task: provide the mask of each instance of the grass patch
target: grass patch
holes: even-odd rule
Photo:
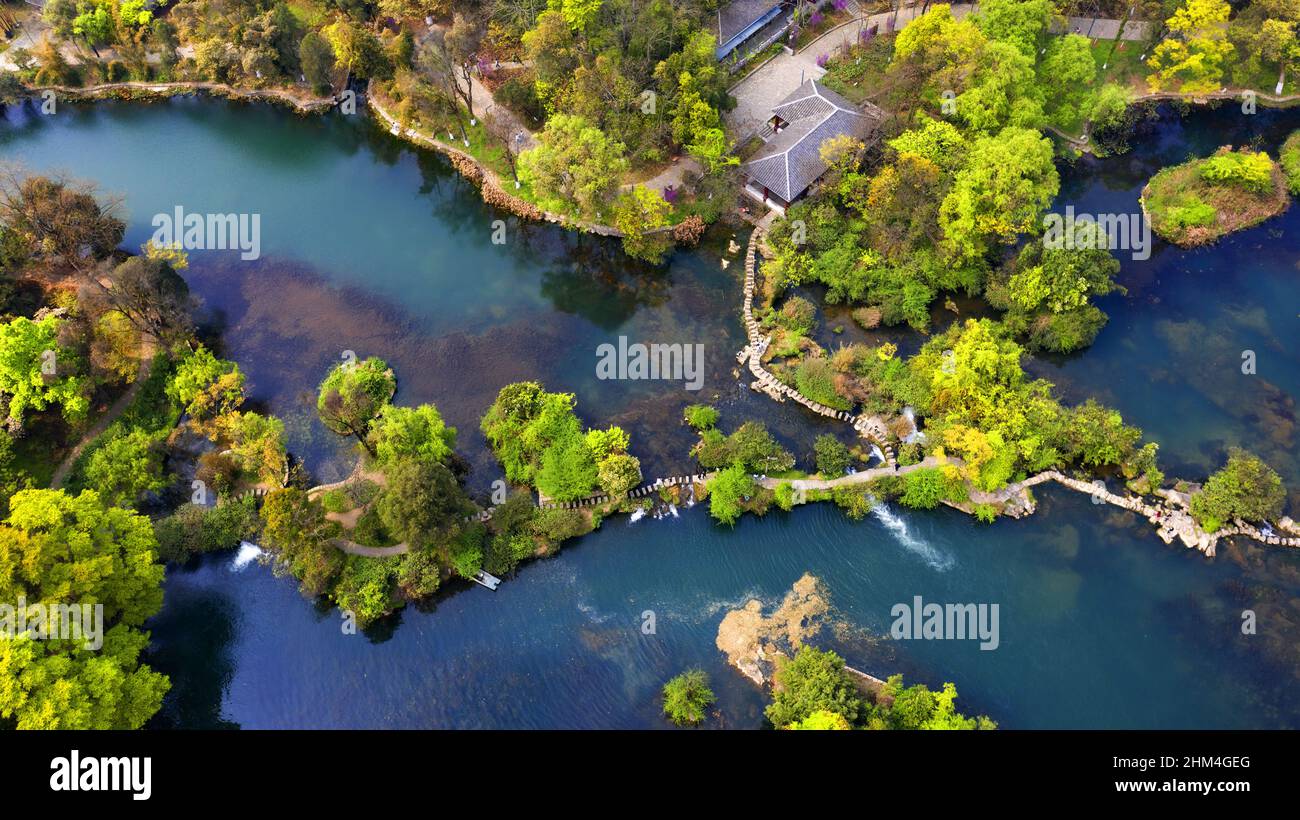
[[[1145,43],[1128,41],[1107,41],[1094,41],[1091,46],[1098,73],[1095,87],[1099,88],[1106,83],[1111,83],[1132,88],[1136,93],[1145,93],[1148,89],[1146,78],[1150,71],[1141,58],[1144,51],[1147,47]]]
[[[885,74],[893,52],[894,34],[877,36],[863,44],[853,46],[847,53],[837,52],[827,65],[827,74],[820,80],[828,88],[856,104],[861,104],[886,84]]]

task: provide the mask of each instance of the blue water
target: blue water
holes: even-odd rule
[[[616,518],[553,558],[526,565],[495,593],[476,587],[455,589],[361,636],[342,635],[338,613],[301,598],[293,582],[225,553],[167,573],[165,608],[154,621],[151,661],[174,681],[157,726],[659,727],[657,688],[687,666],[705,667],[720,698],[711,726],[761,727],[763,694],[727,665],[713,643],[723,613],[754,596],[773,606],[805,571],[824,580],[839,628],[820,637],[861,670],[959,686],[963,710],[988,714],[1007,727],[1259,727],[1300,725],[1293,689],[1300,674],[1300,556],[1248,545],[1221,545],[1217,560],[1163,544],[1128,514],[1095,507],[1084,497],[1048,487],[1033,518],[983,527],[954,512],[894,513],[855,524],[824,505],[719,528],[698,508],[658,521]],[[724,427],[759,416],[808,464],[813,436],[829,428],[799,408],[758,398],[732,370],[743,339],[738,319],[738,254],[727,271],[718,262],[733,231],[723,227],[661,269],[631,264],[612,242],[508,220],[511,241],[496,247],[487,240],[494,215],[440,158],[413,151],[356,119],[304,119],[271,108],[181,99],[167,104],[63,107],[53,119],[11,109],[0,132],[1,155],[40,170],[62,168],[123,196],[132,248],[149,237],[149,216],[174,208],[262,213],[264,259],[244,265],[217,254],[194,254],[187,278],[205,303],[205,320],[250,376],[254,400],[287,418],[292,448],[324,480],[352,466],[347,446],[314,421],[314,384],[344,348],[386,357],[399,373],[399,402],[435,401],[457,427],[478,489],[500,475],[477,430],[477,418],[502,384],[527,377],[576,393],[587,422],[627,426],[649,474],[685,471],[691,437],[678,422],[683,405],[704,399],[722,408]],[[1120,280],[1130,291],[1102,302],[1112,319],[1093,347],[1074,358],[1028,362],[1073,401],[1097,394],[1158,441],[1167,473],[1199,478],[1219,464],[1229,443],[1252,446],[1300,488],[1295,432],[1298,212],[1294,210],[1208,249],[1183,251],[1160,244],[1146,263],[1124,259]],[[1262,112],[1249,119],[1229,109],[1161,121],[1125,156],[1064,167],[1059,209],[1129,212],[1150,173],[1225,142],[1257,140],[1272,150],[1300,120],[1300,114]],[[700,394],[662,383],[601,382],[594,377],[594,347],[618,337],[706,344],[707,378]],[[889,609],[918,595],[931,602],[999,604],[1001,648],[982,653],[973,642],[888,641]],[[1243,349],[1257,351],[1259,374],[1240,374]],[[1241,612],[1258,613],[1258,635],[1241,635]],[[873,338],[850,326],[839,339],[918,337],[893,331]],[[646,610],[656,613],[655,635],[640,631]]]

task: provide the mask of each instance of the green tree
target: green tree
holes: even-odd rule
[[[838,438],[830,434],[822,434],[817,437],[814,443],[814,451],[818,470],[821,475],[827,478],[834,478],[845,474],[851,463],[851,456],[849,450]]]
[[[180,360],[166,389],[167,394],[189,415],[192,421],[201,426],[238,409],[243,403],[245,378],[236,363],[216,358],[207,348],[200,344]]]
[[[1007,42],[1013,45],[1026,56],[1033,59],[1048,40],[1048,26],[1056,11],[1054,0],[983,0],[973,21],[989,39]]]
[[[898,730],[954,730],[995,729],[997,725],[986,717],[971,718],[955,711],[957,692],[954,684],[946,682],[940,692],[934,692],[921,683],[904,688],[901,674],[889,677],[878,699],[890,705],[881,710],[881,717],[872,719],[869,723],[870,728],[882,728]]]
[[[90,650],[85,639],[33,640],[29,636],[0,641],[0,717],[23,729],[132,729],[141,727],[159,708],[170,681],[138,661],[150,638],[140,627],[161,608],[163,568],[158,562],[153,527],[147,517],[105,505],[92,490],[74,497],[56,490],[23,490],[11,497],[9,516],[0,528],[0,601],[24,600],[31,605],[102,605],[102,646]]]
[[[776,728],[784,728],[794,723],[804,721],[817,712],[828,712],[838,715],[851,725],[856,722],[862,712],[863,701],[847,671],[843,659],[831,651],[803,645],[793,658],[779,665],[776,674],[776,686],[772,703],[766,708],[766,716]]]
[[[1231,8],[1226,0],[1186,0],[1166,22],[1169,35],[1157,45],[1146,64],[1154,71],[1147,79],[1153,89],[1176,87],[1185,92],[1212,91],[1220,87],[1225,67],[1235,49],[1227,39],[1227,23]]]
[[[389,464],[398,459],[410,457],[446,464],[452,456],[456,442],[456,429],[445,424],[436,406],[429,404],[423,404],[416,407],[385,406],[379,416],[370,421],[370,440],[378,463],[382,466]]]
[[[259,481],[272,487],[280,487],[285,480],[288,469],[287,454],[283,421],[273,416],[266,416],[253,412],[236,411],[222,417],[221,431],[229,438],[231,452],[245,472],[256,477]]]
[[[642,477],[639,459],[628,454],[614,454],[598,462],[598,480],[601,488],[612,497],[621,498],[641,483]]]
[[[1087,113],[1085,109],[1089,94],[1095,86],[1097,65],[1091,49],[1090,41],[1082,35],[1069,34],[1062,37],[1052,38],[1038,70],[1038,75],[1048,108],[1057,123],[1071,124]]]
[[[705,719],[707,708],[716,702],[716,697],[709,687],[707,674],[702,669],[691,669],[672,678],[663,688],[663,711],[666,717],[678,726],[697,725]]]
[[[990,304],[1009,311],[1004,321],[1013,333],[1027,335],[1029,349],[1069,352],[1089,345],[1106,321],[1106,315],[1092,304],[1093,299],[1121,289],[1112,278],[1120,271],[1120,263],[1109,253],[1109,239],[1097,223],[1088,221],[1075,223],[1067,228],[1069,236],[1052,224],[1042,242],[1029,242],[1022,249],[1014,264],[990,282],[985,294]]]
[[[133,507],[142,492],[161,490],[166,484],[163,478],[162,452],[158,435],[139,428],[128,430],[116,428],[111,434],[107,434],[90,455],[85,467],[85,482],[98,492],[105,502],[116,506]]]
[[[972,146],[968,163],[954,178],[953,184],[940,209],[940,222],[950,250],[960,258],[980,257],[987,251],[989,242],[1012,243],[1018,234],[1031,230],[1059,190],[1059,177],[1053,162],[1052,144],[1035,131],[1021,128],[1006,128],[995,136],[979,138]]]
[[[374,33],[346,19],[341,19],[320,30],[331,46],[338,64],[352,75],[362,79],[391,79],[393,68],[384,52],[382,45]]]
[[[310,500],[305,491],[297,488],[274,489],[266,495],[261,511],[263,523],[263,545],[274,551],[281,560],[274,565],[278,569],[283,567],[299,580],[303,592],[310,595],[320,595],[328,591],[343,568],[343,554],[330,542],[339,535],[340,528],[338,524],[327,519],[321,505]]]
[[[777,442],[762,423],[755,421],[747,421],[728,437],[728,451],[730,460],[739,461],[746,469],[767,474],[778,473],[791,469],[795,462],[794,456]]]
[[[623,174],[627,168],[623,144],[609,139],[604,133],[581,118],[565,114],[557,114],[548,121],[545,129],[538,136],[540,145],[520,154],[518,161],[520,178],[547,201],[547,206],[560,210],[575,211],[584,218],[599,218],[616,193]]]
[[[331,73],[335,62],[335,55],[332,47],[328,41],[315,31],[308,31],[299,44],[299,59],[304,77],[315,93],[323,94],[330,90],[332,83]]]
[[[1191,498],[1191,512],[1204,529],[1212,532],[1237,518],[1254,522],[1272,520],[1281,515],[1286,499],[1286,492],[1279,475],[1259,457],[1240,448],[1231,448],[1226,465],[1211,476]]]
[[[540,467],[536,474],[537,489],[549,498],[562,501],[578,500],[591,494],[598,481],[598,466],[592,453],[582,435],[567,435],[548,445],[542,454]]]
[[[743,511],[745,502],[754,496],[759,487],[741,463],[737,463],[717,473],[707,484],[711,515],[718,521],[732,526]]]
[[[1069,442],[1068,459],[1090,467],[1120,464],[1131,456],[1141,438],[1141,429],[1124,424],[1120,413],[1104,406],[1090,398],[1082,404],[1069,410],[1065,417],[1067,438]]]
[[[619,196],[614,207],[614,226],[621,232],[624,251],[630,256],[656,264],[660,263],[673,245],[670,232],[661,230],[668,226],[671,207],[661,195],[640,184]]]
[[[376,504],[380,519],[390,534],[416,549],[432,546],[456,530],[466,516],[472,514],[473,507],[447,467],[437,461],[406,457],[392,462],[385,469],[386,486]]]
[[[564,488],[580,497],[590,492],[597,479],[595,457],[573,409],[576,401],[572,393],[547,393],[537,382],[522,382],[504,386],[480,423],[481,428],[506,472],[507,479],[514,482]],[[622,438],[614,428],[593,436],[592,442],[603,448]],[[551,470],[545,479],[538,478],[549,452]]]
[[[354,436],[373,458],[377,454],[367,435],[371,422],[384,411],[396,390],[396,380],[392,371],[382,359],[371,357],[361,362],[346,362],[336,365],[319,386],[317,405],[318,415],[326,427],[337,434]]]
[[[949,480],[940,468],[923,468],[907,474],[904,478],[904,490],[899,502],[905,506],[917,509],[935,509],[947,495]]]
[[[82,417],[89,407],[84,378],[75,375],[76,358],[57,343],[62,320],[52,314],[36,322],[21,316],[0,325],[0,402],[7,406],[7,422],[11,429],[21,428],[28,411],[41,411],[52,405],[60,406],[65,418],[72,420]]]

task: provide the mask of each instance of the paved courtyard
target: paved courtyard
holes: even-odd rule
[[[733,138],[741,142],[757,131],[771,115],[771,108],[809,79],[820,79],[826,72],[816,64],[818,57],[854,43],[861,30],[877,25],[884,32],[894,15],[891,11],[865,17],[834,29],[795,54],[782,53],[731,87],[731,93],[737,100],[737,106],[725,115],[726,124]],[[896,25],[899,29],[920,14],[919,5],[899,9]],[[951,9],[955,18],[963,18],[974,8],[974,4],[954,4]]]

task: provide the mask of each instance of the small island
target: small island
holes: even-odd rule
[[[1142,192],[1141,203],[1155,233],[1175,245],[1191,247],[1210,243],[1229,233],[1254,226],[1284,211],[1290,202],[1286,181],[1279,166],[1264,152],[1245,149],[1236,151],[1225,145],[1211,156],[1164,169],[1154,176]]]

